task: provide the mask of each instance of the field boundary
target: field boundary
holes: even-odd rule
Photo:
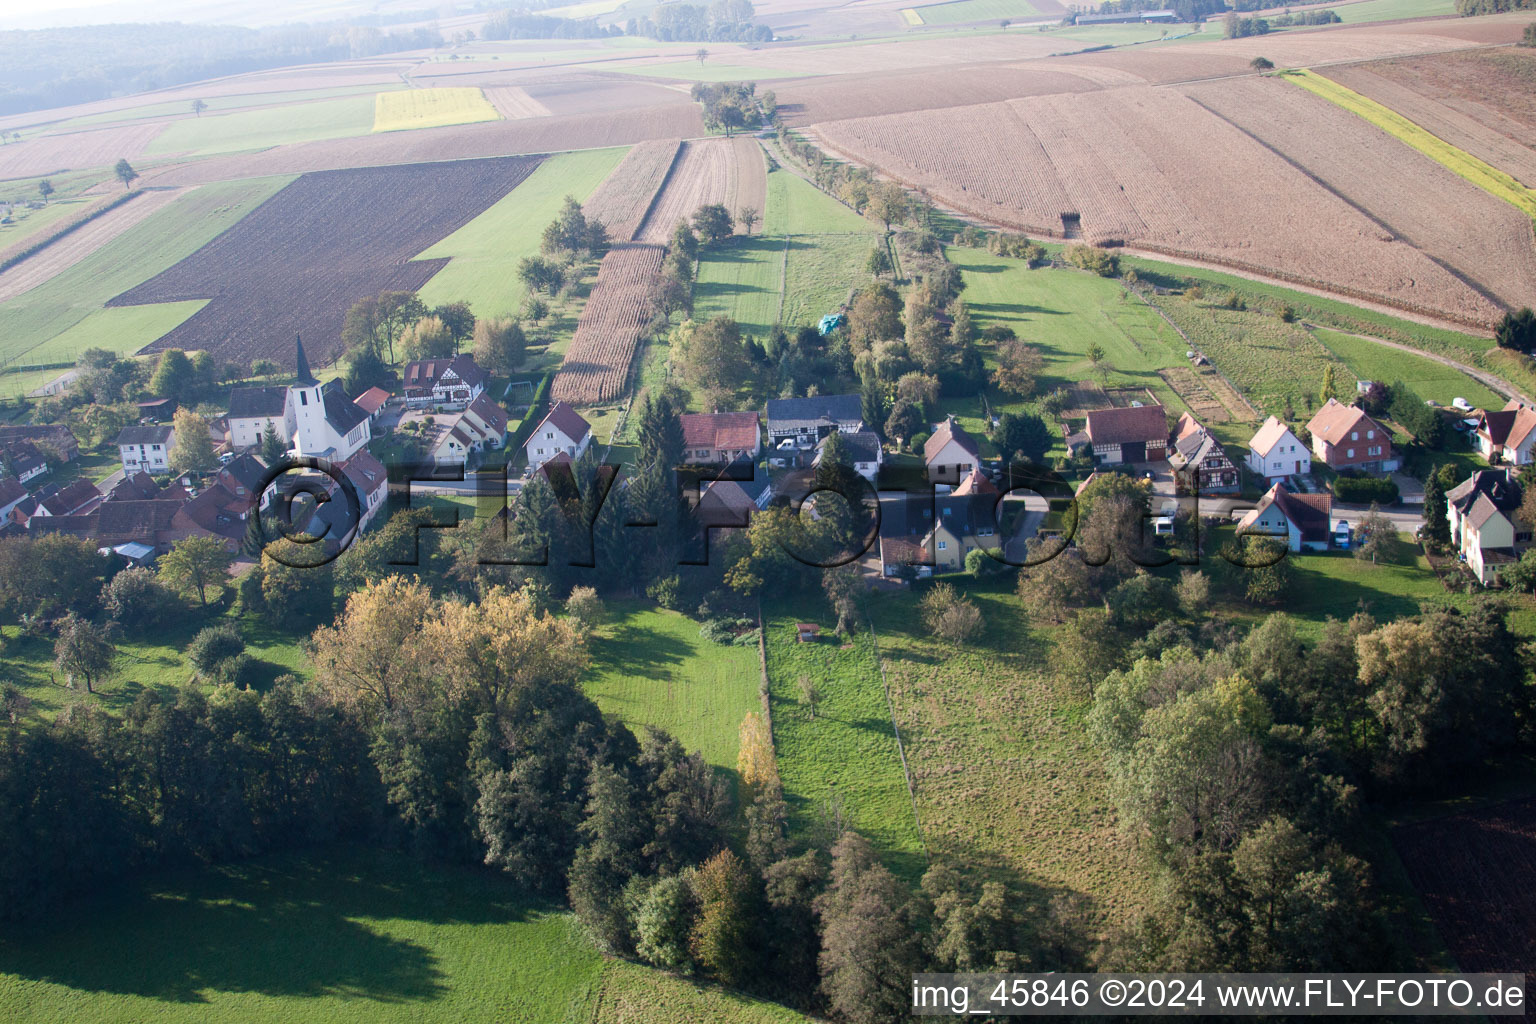
[[[898,749],[898,753],[908,791],[918,838],[922,846],[925,860],[931,863],[931,856],[923,829],[915,793],[915,788],[905,754],[904,745],[896,715],[885,668],[879,647],[878,637],[873,618],[868,609],[867,602],[861,601],[871,636],[872,651],[881,677],[882,687]]]
[[[59,226],[39,240],[0,260],[0,273],[8,270],[108,212],[139,196],[146,194],[146,189],[132,189],[105,202],[93,205]]]
[[[687,140],[679,140],[675,148],[666,172],[663,176],[660,184],[653,193],[629,240],[634,241],[640,239],[648,223],[655,211],[657,204],[674,176],[684,148],[683,143]]]

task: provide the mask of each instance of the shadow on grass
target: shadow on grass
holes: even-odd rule
[[[692,653],[692,649],[685,643],[667,635],[626,624],[615,627],[608,635],[594,638],[594,662],[606,666],[613,674],[656,679],[669,679],[676,670]]]
[[[501,879],[482,871],[425,866],[402,855],[335,848],[318,853],[286,855],[212,869],[191,869],[154,875],[112,897],[99,897],[0,944],[0,972],[84,991],[116,993],[174,1003],[207,1003],[212,992],[251,993],[277,997],[337,997],[395,1004],[435,1000],[446,993],[445,977],[429,948],[383,932],[361,919],[395,919],[441,925],[514,923],[539,910]]]

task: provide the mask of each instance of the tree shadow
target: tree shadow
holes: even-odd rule
[[[620,624],[607,634],[593,639],[594,662],[610,667],[615,674],[656,679],[672,678],[678,667],[693,653],[687,644],[672,637],[628,624]]]

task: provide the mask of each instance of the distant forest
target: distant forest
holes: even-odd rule
[[[306,63],[368,56],[441,45],[442,37],[432,28],[385,32],[374,26],[336,24],[287,26],[269,29],[162,23],[158,24],[126,24],[0,32],[0,114],[10,114],[80,103],[234,74]]]
[[[1536,8],[1536,0],[1457,0],[1456,9],[1459,14],[1467,16],[1499,13]]]

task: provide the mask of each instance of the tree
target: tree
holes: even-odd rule
[[[204,628],[197,633],[187,650],[188,661],[203,678],[235,682],[244,662],[246,645],[237,628],[232,622]]]
[[[1378,504],[1373,502],[1357,528],[1356,537],[1355,554],[1357,558],[1369,558],[1374,565],[1379,558],[1390,554],[1394,548],[1398,539],[1398,531],[1396,525],[1382,513]]]
[[[520,279],[533,291],[544,291],[552,295],[556,294],[564,283],[565,277],[564,270],[559,263],[542,256],[523,257],[519,262],[517,272]]]
[[[114,173],[117,178],[123,182],[125,190],[131,187],[131,183],[139,177],[138,173],[134,169],[125,158],[120,158],[114,166]]]
[[[919,603],[919,608],[926,626],[934,636],[957,645],[978,633],[982,627],[983,621],[979,608],[967,597],[958,593],[953,586],[947,583],[939,583],[927,592]]]
[[[753,227],[760,219],[759,213],[755,207],[745,206],[738,210],[736,218],[737,223],[741,224],[744,234],[750,235]]]
[[[431,310],[431,315],[441,321],[447,327],[457,346],[473,337],[477,320],[468,302],[459,300],[441,305]]]
[[[103,608],[113,621],[125,626],[138,627],[152,627],[160,624],[170,617],[175,599],[150,569],[134,565],[116,574],[104,587],[102,598]]]
[[[1335,369],[1334,364],[1330,362],[1324,365],[1322,384],[1319,395],[1320,404],[1325,404],[1330,400],[1336,399],[1337,393]]]
[[[665,393],[654,395],[648,390],[641,406],[637,434],[642,464],[671,470],[683,466],[685,442],[680,417]]]
[[[634,890],[637,897],[642,892],[633,911],[637,954],[647,962],[667,970],[687,972],[693,965],[689,944],[689,939],[697,912],[697,902],[687,876],[670,876],[657,879],[646,888]]]
[[[526,336],[516,320],[508,318],[490,318],[477,321],[473,328],[474,345],[473,352],[476,363],[495,374],[510,375],[521,365],[526,353]]]
[[[1041,462],[1054,440],[1051,430],[1040,417],[1031,413],[1019,413],[1005,412],[1000,417],[992,433],[992,440],[1005,460],[1019,460],[1036,463]]]
[[[152,394],[162,397],[173,398],[183,402],[194,391],[196,374],[191,361],[181,349],[167,349],[162,355],[153,374],[150,379],[149,388]]]
[[[1509,349],[1528,354],[1536,352],[1536,313],[1528,306],[1517,311],[1507,312],[1497,326],[1495,336],[1498,347]]]
[[[734,223],[730,211],[721,203],[701,205],[692,216],[693,229],[706,242],[713,243],[732,234],[734,229]]]
[[[202,98],[194,98],[191,102],[190,106],[195,115],[200,117],[201,113],[208,108],[208,104]]]
[[[72,611],[61,620],[54,649],[56,667],[65,674],[72,686],[77,675],[83,680],[88,693],[93,693],[93,681],[109,671],[117,652],[109,638],[106,629],[78,616]]]
[[[589,633],[606,618],[606,606],[594,588],[579,586],[572,589],[566,600],[565,611],[575,622],[583,634]]]
[[[1101,345],[1095,342],[1088,347],[1086,355],[1094,371],[1102,376],[1106,368],[1106,356],[1105,351]]]
[[[905,399],[920,406],[924,411],[935,409],[940,395],[941,384],[937,376],[914,371],[902,375],[896,382],[896,394],[899,399]]]
[[[918,933],[919,912],[910,892],[880,863],[868,841],[856,833],[847,831],[833,847],[829,887],[814,902],[815,912],[821,923],[822,944],[819,958],[821,989],[835,1015],[854,1024],[879,1024],[906,1016],[910,1010],[909,978],[923,960],[922,941]]]
[[[209,536],[193,536],[177,542],[167,554],[161,558],[158,570],[160,577],[171,589],[184,594],[195,591],[203,607],[207,605],[206,591],[209,586],[222,585],[228,580],[228,569],[234,558],[218,538]]]
[[[1520,45],[1524,47],[1536,47],[1536,21],[1526,25]]]
[[[911,400],[898,397],[884,425],[884,433],[889,438],[905,443],[918,432],[926,429],[926,421],[920,408]]]
[[[888,251],[884,245],[875,245],[871,250],[866,263],[866,271],[877,278],[891,273],[893,269]]]
[[[1000,390],[1025,398],[1033,394],[1040,373],[1043,367],[1043,358],[1037,348],[1013,338],[1000,345],[997,352],[998,363],[991,378]]]
[[[38,181],[37,189],[43,200],[46,205],[55,189],[50,179],[45,178]]]
[[[281,367],[274,360],[263,358],[252,361],[251,372],[253,376],[265,378],[269,380],[276,377],[281,372]]]
[[[724,984],[739,987],[749,976],[756,959],[753,924],[756,911],[756,893],[752,878],[746,867],[734,853],[727,849],[720,851],[698,867],[691,880],[691,886],[700,908],[690,936],[690,948],[696,960]]]
[[[218,463],[207,419],[186,407],[177,408],[174,418],[175,441],[169,454],[169,462],[172,469],[178,472],[207,472],[217,467]]]
[[[455,353],[456,345],[454,336],[442,320],[432,315],[418,320],[406,330],[401,339],[403,355],[408,361],[451,358]]]
[[[837,633],[852,632],[857,616],[859,596],[863,589],[863,580],[855,564],[851,564],[824,570],[822,574],[823,590],[837,619],[835,629]]]
[[[725,316],[717,316],[702,324],[694,324],[681,334],[681,365],[688,379],[697,386],[704,389],[732,390],[742,382],[747,372],[746,357],[741,342],[739,327],[733,319]]]
[[[1026,561],[1033,563],[1020,568],[1016,583],[1016,593],[1029,616],[1034,619],[1056,622],[1064,621],[1070,609],[1086,604],[1094,595],[1087,568],[1077,550],[1063,548],[1052,557],[1045,557],[1047,551],[1042,545],[1056,543],[1033,538],[1027,542],[1028,553]]]
[[[1123,641],[1111,624],[1108,612],[1101,608],[1077,611],[1058,632],[1053,657],[1053,664],[1059,674],[1082,689],[1092,698],[1099,681],[1120,664]]]
[[[1255,56],[1248,64],[1253,70],[1261,72],[1273,70],[1276,66],[1272,61],[1262,56]]]
[[[357,395],[375,386],[381,386],[388,380],[390,372],[382,357],[376,349],[366,344],[351,350],[347,358],[347,367],[343,382],[349,393]]]
[[[885,181],[878,183],[870,189],[867,204],[864,210],[865,214],[880,221],[888,234],[892,224],[904,222],[910,211],[910,201],[905,189],[895,182]]]
[[[1445,545],[1450,543],[1451,538],[1446,500],[1437,471],[1432,471],[1426,475],[1424,489],[1424,528],[1422,536],[1426,542],[1436,545]],[[1531,493],[1531,489],[1527,488],[1522,493],[1521,513],[1525,511],[1525,496]],[[1524,519],[1525,522],[1536,522],[1532,519]]]
[[[269,420],[264,428],[261,439],[260,452],[261,459],[270,466],[274,465],[284,457],[289,449],[290,444],[282,439],[273,422]]]
[[[695,56],[698,62],[702,65],[709,56],[709,52],[706,48],[700,47],[695,52]]]

